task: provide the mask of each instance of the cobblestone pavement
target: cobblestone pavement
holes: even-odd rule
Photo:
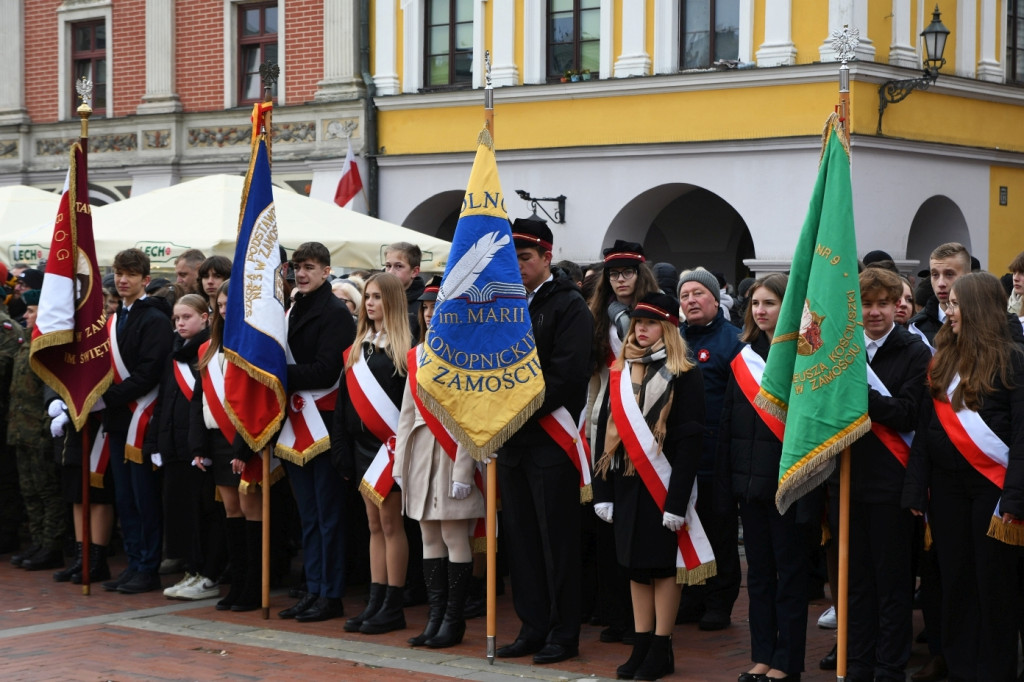
[[[109,593],[95,585],[90,596],[82,596],[80,586],[53,583],[49,571],[26,572],[13,568],[4,556],[0,561],[0,677],[1,681],[32,680],[114,681],[143,680],[383,680],[390,682],[453,679],[499,682],[515,680],[614,680],[616,667],[630,655],[627,645],[599,643],[599,627],[583,625],[579,658],[552,666],[531,666],[529,658],[487,662],[485,655],[485,621],[481,618],[470,620],[463,644],[446,650],[413,649],[405,641],[419,632],[425,622],[426,606],[406,609],[408,629],[377,636],[344,633],[341,620],[304,624],[277,619],[275,612],[293,603],[284,591],[271,594],[271,619],[263,620],[259,611],[247,613],[217,612],[212,601],[186,602],[168,600],[158,592],[136,595]],[[675,626],[676,673],[667,679],[682,681],[731,682],[750,666],[745,588],[734,610],[732,627],[716,632],[702,632],[693,624]],[[817,662],[834,644],[834,631],[818,629],[815,622],[828,603],[816,600],[810,605],[805,680],[831,680],[836,674],[818,670]],[[518,626],[508,594],[498,599],[498,646],[514,639]],[[344,600],[346,613],[355,614],[362,608],[363,590],[356,590]],[[915,671],[926,659],[925,645],[915,644],[909,671]],[[163,576],[165,587],[181,576]],[[920,615],[915,611],[915,633],[920,629]]]

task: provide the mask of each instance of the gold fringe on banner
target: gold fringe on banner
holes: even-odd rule
[[[676,583],[691,586],[704,584],[707,580],[717,575],[717,566],[716,561],[712,560],[691,570],[684,567],[677,568]]]
[[[1004,523],[1001,517],[993,515],[990,521],[989,527],[987,536],[1013,546],[1024,546],[1024,524],[1018,522],[1010,523]]]
[[[820,525],[821,531],[821,538],[820,545],[825,546],[832,538],[831,529],[827,521],[823,520]]]
[[[472,553],[477,554],[485,554],[487,551],[487,540],[486,536],[481,538],[471,538],[471,547]]]
[[[238,489],[240,494],[256,494],[260,493],[262,481],[256,482],[252,482],[240,480]],[[280,466],[270,472],[270,485],[272,486],[285,476],[284,466]]]
[[[360,482],[359,492],[375,504],[378,508],[382,505],[384,498],[379,492],[375,490],[369,482],[364,479]]]
[[[476,461],[485,462],[513,435],[523,426],[543,403],[545,393],[543,390],[528,403],[523,410],[516,415],[501,429],[486,442],[481,445],[477,445],[461,426],[432,395],[418,386],[417,391],[420,398],[429,411],[445,426],[455,439]]]

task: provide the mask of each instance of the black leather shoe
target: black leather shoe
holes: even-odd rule
[[[724,629],[730,626],[731,622],[730,615],[726,613],[708,610],[701,618],[698,623],[698,628],[703,631],[715,631]]]
[[[102,587],[107,591],[116,592],[121,585],[126,583],[134,577],[135,573],[132,569],[126,567],[118,576],[112,580],[102,583]]]
[[[819,668],[823,670],[835,670],[837,667],[837,645],[834,645],[830,652],[819,661]]]
[[[560,662],[578,656],[578,646],[567,646],[553,643],[549,643],[533,656],[533,660],[535,664],[547,664]]]
[[[521,638],[517,638],[513,643],[500,648],[496,652],[497,658],[516,658],[538,653],[545,647],[544,641],[532,641]]]
[[[31,544],[27,549],[22,552],[17,553],[12,556],[10,560],[11,564],[17,567],[21,567],[23,562],[42,549],[41,545],[35,544]]]
[[[797,673],[778,678],[768,677],[767,675],[761,676],[760,679],[764,682],[800,682],[801,678],[801,674]]]
[[[766,678],[764,674],[758,674],[747,672],[739,674],[737,682],[763,682]]]
[[[613,626],[609,626],[601,631],[599,637],[599,641],[603,643],[612,643],[623,642],[623,638],[625,633],[623,629]]]
[[[43,549],[22,561],[21,568],[28,571],[42,570],[47,569],[62,568],[64,564],[63,552],[59,549],[53,550],[47,550]]]
[[[294,617],[297,622],[317,622],[329,620],[343,615],[342,599],[337,598],[318,597],[316,601],[312,606]]]
[[[156,590],[163,588],[158,573],[148,573],[140,572],[134,574],[132,578],[120,585],[117,589],[118,592],[126,594],[138,594]]]
[[[318,600],[318,595],[313,594],[306,592],[296,604],[278,613],[279,618],[286,619],[296,618],[300,614],[304,612],[311,607]]]

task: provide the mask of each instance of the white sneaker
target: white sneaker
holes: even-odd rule
[[[819,628],[828,629],[837,629],[838,626],[836,610],[834,606],[830,606],[818,619],[817,624]]]
[[[198,600],[216,597],[220,597],[220,590],[218,585],[213,581],[198,574],[194,581],[180,589],[176,594],[176,598],[186,600]]]
[[[196,574],[186,573],[184,577],[177,583],[163,590],[164,596],[171,599],[178,598],[178,592],[183,588],[189,585],[200,577]]]

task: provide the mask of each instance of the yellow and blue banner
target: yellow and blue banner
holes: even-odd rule
[[[284,282],[265,133],[254,137],[250,164],[243,190],[239,228],[225,317],[223,347],[228,363],[225,369],[225,409],[238,432],[252,449],[261,450],[278,430],[285,415],[286,397],[286,335]]]
[[[480,461],[493,453],[530,418],[544,399],[544,381],[532,332],[532,326],[498,174],[492,141],[486,129],[478,139],[478,148],[430,326],[427,333],[417,375],[417,391],[420,399],[472,456]]]

